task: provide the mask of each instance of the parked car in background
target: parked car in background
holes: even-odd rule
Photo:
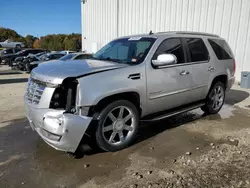
[[[2,63],[3,61],[6,65],[7,64],[12,67],[14,65],[12,64],[15,59],[15,58],[23,56],[28,56],[30,54],[36,54],[44,51],[46,50],[40,49],[25,49],[23,50],[22,50],[14,54],[10,54],[3,57],[2,58]]]
[[[2,62],[2,57],[3,57],[10,54],[14,54],[22,50],[19,48],[7,48],[9,49],[4,49],[0,51],[0,65]]]
[[[61,51],[60,53],[67,54],[76,53],[76,51],[63,50],[65,51]]]
[[[93,59],[89,59],[84,62],[78,60],[62,61],[55,63],[50,62],[42,64],[32,71],[25,96],[26,114],[32,128],[50,145],[56,149],[74,153],[87,139],[94,140],[99,148],[106,151],[116,151],[128,147],[135,139],[139,129],[140,121],[152,122],[195,109],[200,108],[207,114],[217,114],[221,109],[225,100],[225,92],[232,87],[235,80],[235,58],[229,46],[225,40],[216,35],[203,33],[189,32],[168,32],[152,34],[122,37],[112,41],[93,55]]]
[[[0,56],[2,56],[10,54],[14,54],[22,50],[23,49],[17,48],[6,48],[8,49],[4,49],[0,51]]]
[[[59,53],[49,53],[45,54],[41,56],[40,55],[40,60],[38,61],[34,61],[30,63],[28,63],[26,64],[26,68],[27,72],[30,72],[35,68],[41,63],[43,63],[47,61],[60,59],[61,57],[65,56],[65,54]]]
[[[37,54],[29,54],[28,56],[22,57],[24,56],[18,57],[13,61],[16,63],[16,67],[20,70],[21,70],[25,71],[26,69],[26,64],[30,63],[34,61],[38,61],[42,60],[40,58],[41,56],[46,54],[50,52],[48,51],[43,51],[45,52],[41,52]]]
[[[22,48],[26,46],[21,42],[15,42],[10,39],[6,40],[4,42],[0,42],[0,48]]]
[[[60,58],[60,60],[64,61],[71,60],[77,60],[84,59],[88,59],[92,58],[92,54],[86,53],[70,53],[72,54],[68,54]]]

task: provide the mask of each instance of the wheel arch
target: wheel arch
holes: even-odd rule
[[[88,116],[92,116],[97,112],[99,112],[106,106],[110,103],[117,100],[127,100],[134,104],[138,110],[139,111],[139,115],[141,115],[142,110],[140,105],[141,101],[140,94],[138,92],[132,91],[125,91],[127,92],[123,92],[110,95],[103,98],[98,101],[97,104],[91,107],[90,107],[89,111]]]
[[[217,75],[212,81],[210,85],[209,92],[211,88],[212,88],[214,84],[220,81],[221,82],[225,85],[225,89],[227,89],[228,83],[228,75],[224,74],[220,74],[222,75]]]

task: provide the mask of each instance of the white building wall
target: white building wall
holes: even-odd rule
[[[83,38],[86,37],[83,41],[83,46],[86,50],[91,52],[95,51],[95,44],[98,49],[111,40],[120,36],[141,33],[149,33],[150,29],[154,32],[167,31],[174,31],[178,30],[187,31],[197,31],[213,33],[219,35],[227,40],[236,56],[237,68],[236,76],[238,81],[240,80],[240,74],[241,70],[245,70],[250,71],[250,0],[88,0],[83,4],[82,2],[82,32]]]

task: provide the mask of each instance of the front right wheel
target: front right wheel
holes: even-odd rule
[[[106,151],[110,151],[114,152],[125,148],[129,146],[134,140],[136,136],[139,124],[139,114],[138,110],[135,105],[130,102],[126,100],[119,100],[111,103],[101,110],[98,121],[95,135],[97,146]]]
[[[201,109],[207,114],[214,114],[218,113],[221,109],[224,103],[225,99],[225,85],[221,82],[217,82],[212,86],[206,99],[206,104]]]

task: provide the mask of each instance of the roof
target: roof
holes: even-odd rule
[[[137,37],[156,37],[170,35],[192,35],[197,36],[214,37],[219,38],[219,36],[215,34],[201,32],[187,31],[170,31],[162,32],[152,33],[150,30],[150,33],[146,34],[142,34],[132,35],[120,37],[120,38]]]
[[[203,32],[185,31],[169,31],[167,32],[161,32],[155,33],[156,35],[159,34],[175,34],[179,35],[177,34],[186,35],[196,35],[205,36],[216,37],[220,37],[217,35]]]

